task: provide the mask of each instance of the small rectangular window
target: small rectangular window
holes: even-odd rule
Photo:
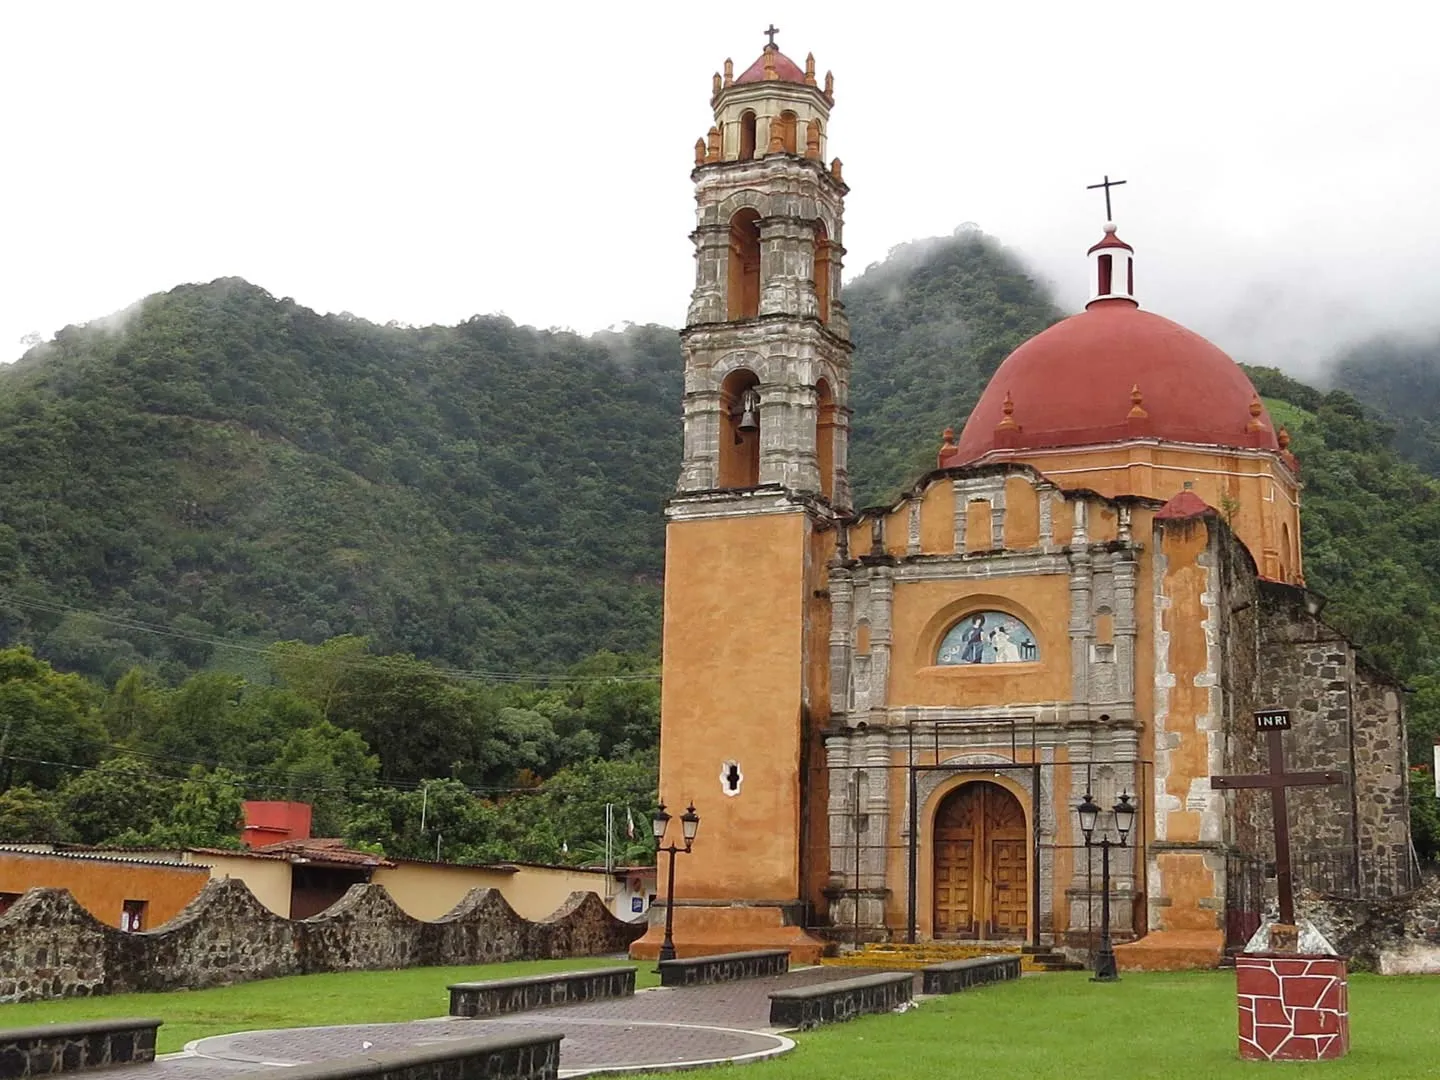
[[[126,932],[137,932],[143,930],[145,925],[148,902],[143,900],[125,900],[123,904],[120,929]]]
[[[1101,254],[1098,260],[1098,285],[1097,296],[1109,296],[1112,291],[1112,256],[1108,254]]]

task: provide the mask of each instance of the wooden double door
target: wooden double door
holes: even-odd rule
[[[945,798],[937,811],[934,830],[934,861],[933,934],[937,937],[1017,938],[1027,935],[1028,893],[1027,857],[1029,841],[1023,808],[1016,797],[999,785],[984,780],[961,785]]]

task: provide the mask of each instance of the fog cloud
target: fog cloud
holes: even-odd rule
[[[242,7],[136,2],[16,4],[1,8],[0,137],[15,163],[6,173],[0,289],[0,359],[14,359],[23,335],[85,321],[182,282],[237,275],[315,308],[421,325],[503,310],[518,322],[588,331],[624,322],[680,324],[693,278],[691,147],[709,126],[710,76],[729,55],[742,68],[759,55],[771,19],[787,54],[835,72],[837,105],[828,136],[851,187],[844,240],[850,276],[899,243],[973,222],[1030,262],[1072,311],[1085,301],[1085,249],[1099,237],[1104,203],[1084,187],[1106,174],[1129,181],[1114,197],[1119,233],[1136,247],[1142,303],[1207,335],[1238,358],[1306,371],[1355,336],[1424,330],[1440,322],[1440,147],[1432,137],[1440,73],[1414,4],[1388,0],[1347,8],[1292,2],[971,5],[735,2],[722,10],[651,2],[612,6],[256,2]]]

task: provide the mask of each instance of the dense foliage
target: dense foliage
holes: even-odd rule
[[[678,469],[681,383],[678,340],[670,329],[644,326],[585,338],[480,316],[455,327],[404,328],[318,314],[236,279],[156,294],[105,325],[68,328],[0,376],[0,647],[0,676],[0,838],[213,845],[229,841],[241,797],[297,798],[315,803],[317,831],[404,855],[582,861],[600,853],[606,802],[643,815],[655,801],[662,506]],[[1330,601],[1328,616],[1411,689],[1412,754],[1423,761],[1440,722],[1440,485],[1390,444],[1433,469],[1434,353],[1372,350],[1347,358],[1335,377],[1373,405],[1260,368],[1251,375],[1293,437],[1304,471],[1306,576]],[[852,475],[861,504],[886,499],[932,466],[942,428],[959,425],[1005,354],[1062,314],[1019,262],[987,236],[965,229],[950,237],[899,247],[845,290],[854,336]]]
[[[0,780],[0,842],[34,840],[157,846],[235,846],[244,798],[287,799],[312,803],[315,831],[397,855],[478,860],[591,861],[604,856],[605,803],[614,804],[624,826],[628,809],[640,823],[635,837],[612,831],[621,859],[645,857],[648,814],[656,802],[658,686],[652,661],[598,653],[552,688],[470,682],[408,656],[372,656],[363,640],[346,638],[314,646],[281,642],[269,653],[272,682],[256,684],[223,672],[198,672],[171,689],[133,668],[107,690],[54,669],[22,648],[0,650],[0,755],[9,769]],[[15,702],[42,704],[33,710],[3,708]]]
[[[456,327],[405,329],[316,313],[241,281],[224,280],[149,297],[117,323],[65,330],[0,376],[0,636],[33,642],[57,664],[113,678],[139,661],[169,667],[172,679],[211,660],[215,639],[253,643],[365,633],[384,651],[405,652],[463,667],[562,667],[601,647],[643,652],[656,648],[663,530],[659,509],[678,464],[680,381],[674,332],[649,326],[590,338],[518,327],[501,317],[476,317]],[[82,613],[98,610],[133,625],[119,628]],[[164,627],[162,633],[134,634],[133,623]]]

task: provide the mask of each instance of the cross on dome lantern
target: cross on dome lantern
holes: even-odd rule
[[[1086,306],[1105,301],[1123,301],[1138,307],[1134,292],[1134,249],[1116,235],[1116,227],[1111,218],[1111,188],[1125,184],[1127,180],[1111,181],[1106,173],[1102,183],[1087,185],[1087,190],[1103,189],[1105,194],[1106,218],[1103,239],[1088,250],[1091,266],[1092,296]]]

